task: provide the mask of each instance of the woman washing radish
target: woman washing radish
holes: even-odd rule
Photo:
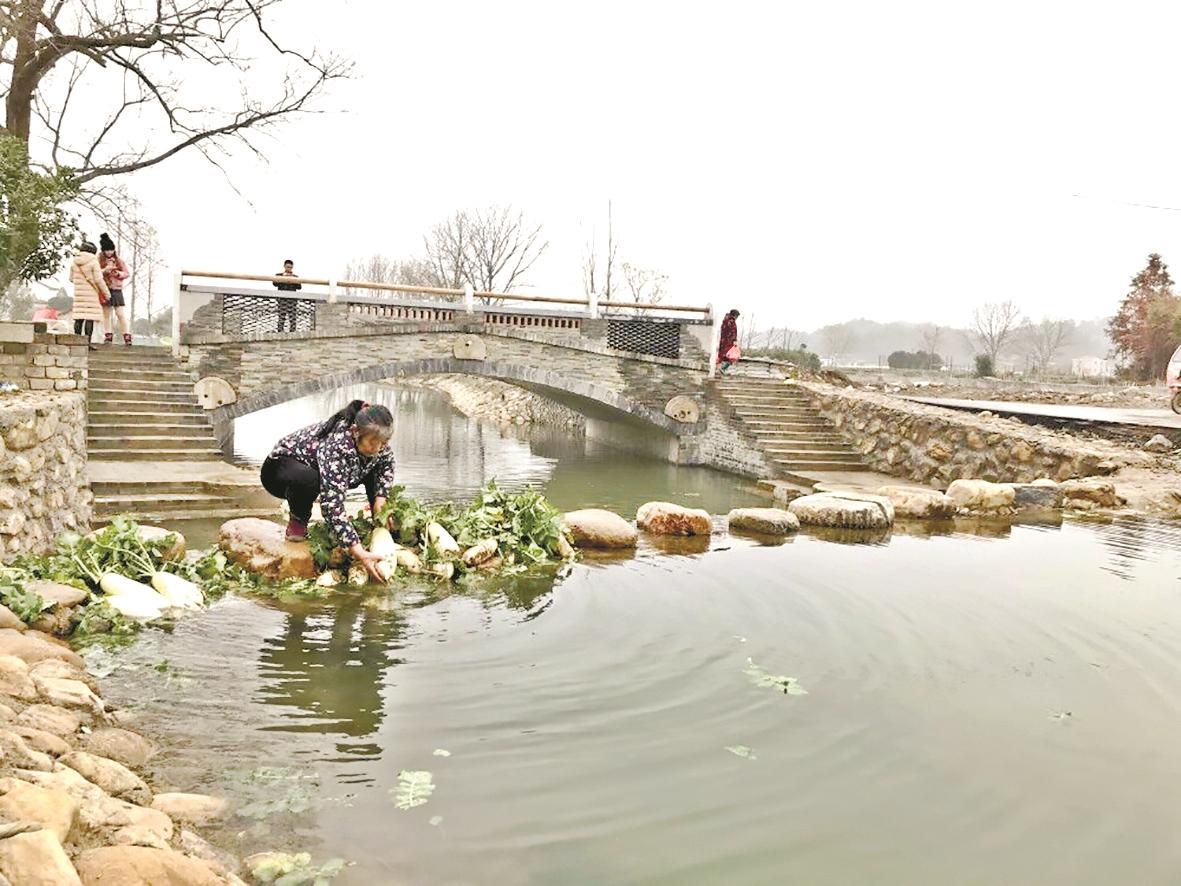
[[[372,579],[381,582],[385,580],[376,567],[384,558],[365,549],[345,510],[345,495],[349,489],[364,484],[371,509],[375,513],[384,505],[394,478],[395,461],[388,445],[393,430],[391,413],[386,407],[355,400],[323,422],[305,427],[281,438],[261,467],[261,483],[269,493],[288,502],[291,516],[286,532],[287,540],[305,541],[313,503],[319,497],[322,513],[340,544],[348,549],[355,562],[362,564]]]

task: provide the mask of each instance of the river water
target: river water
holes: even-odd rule
[[[719,534],[693,548],[643,546],[633,557],[583,560],[567,576],[521,576],[467,588],[426,584],[306,603],[227,599],[163,632],[147,631],[125,652],[90,654],[110,698],[135,710],[143,728],[166,744],[153,763],[158,788],[229,794],[243,812],[214,836],[234,851],[280,848],[351,861],[337,884],[1047,884],[1176,883],[1181,866],[1181,753],[1176,738],[1181,719],[1181,529],[1133,521],[1050,525],[964,524],[864,538],[802,535],[777,545]],[[367,390],[396,408],[399,480],[420,498],[463,498],[493,475],[508,484],[541,483],[561,507],[602,505],[626,514],[647,498],[666,498],[718,512],[755,500],[742,482],[714,472],[669,466],[545,434],[512,437],[450,412],[433,392]],[[235,448],[242,461],[258,460],[278,434],[322,416],[353,392],[283,406],[238,422]],[[425,805],[400,811],[392,794],[403,770],[430,771],[435,788]],[[807,694],[785,694],[769,682],[790,675]]]

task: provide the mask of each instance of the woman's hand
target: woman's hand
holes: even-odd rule
[[[364,567],[367,573],[374,582],[384,584],[386,580],[381,574],[377,567],[384,557],[367,551],[359,542],[348,548],[353,559]]]

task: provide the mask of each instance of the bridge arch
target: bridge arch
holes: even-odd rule
[[[291,383],[273,385],[241,395],[236,401],[210,410],[210,416],[216,425],[221,426],[235,418],[302,397],[353,385],[421,375],[456,374],[487,377],[535,389],[554,391],[580,398],[633,418],[677,436],[698,431],[696,425],[676,421],[660,411],[594,381],[547,369],[503,361],[461,359],[447,357],[401,360],[379,363],[342,372],[329,373]]]

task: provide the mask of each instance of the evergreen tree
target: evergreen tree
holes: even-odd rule
[[[1154,253],[1149,256],[1147,266],[1133,277],[1131,287],[1115,316],[1108,322],[1108,333],[1114,345],[1114,354],[1128,361],[1130,373],[1143,380],[1160,378],[1177,343],[1175,319],[1181,311],[1181,301],[1173,294],[1173,282],[1166,265],[1159,254]]]

